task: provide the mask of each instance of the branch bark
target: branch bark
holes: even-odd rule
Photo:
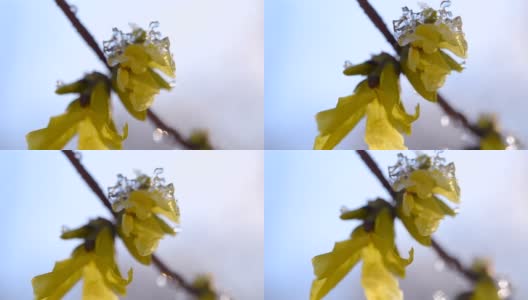
[[[89,47],[95,52],[97,56],[110,72],[112,72],[112,67],[108,64],[104,53],[95,40],[95,39],[87,29],[80,21],[72,10],[70,5],[64,0],[55,0],[56,3]],[[147,112],[147,117],[159,128],[168,132],[177,143],[181,144],[184,148],[192,150],[198,149],[200,145],[196,145],[183,138],[183,135],[173,128],[169,126],[164,122],[150,109]]]
[[[435,239],[432,239],[432,248],[437,254],[449,267],[458,272],[471,282],[475,282],[478,278],[478,275],[469,268],[465,267],[459,259],[453,255],[449,254]],[[356,152],[367,166],[369,169],[377,178],[383,186],[392,196],[394,201],[396,201],[395,197],[396,193],[392,188],[388,180],[386,179],[381,170],[375,162],[367,151],[363,150],[356,150]]]
[[[112,214],[116,219],[117,215],[113,210],[111,203],[93,177],[82,164],[76,153],[71,150],[62,150],[63,153],[78,172],[81,177],[104,205]],[[198,297],[202,291],[194,287],[176,272],[172,270],[157,256],[153,253],[152,258],[152,262],[161,273],[166,274],[168,279],[174,283],[176,287],[180,287],[190,294]]]
[[[374,8],[369,2],[368,0],[357,0],[360,6],[378,30],[380,31],[387,41],[394,49],[399,56],[401,48],[393,35],[381,17]],[[463,127],[476,136],[480,138],[484,136],[484,132],[475,125],[471,123],[465,115],[461,112],[452,107],[445,97],[438,93],[437,96],[437,101],[439,105],[446,114],[452,119],[456,121]]]

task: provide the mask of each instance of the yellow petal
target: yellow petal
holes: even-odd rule
[[[95,262],[91,262],[83,268],[83,282],[84,280],[83,289],[83,300],[118,300],[118,298],[111,289],[107,287],[104,281],[103,277],[97,268]]]
[[[125,68],[119,67],[117,73],[117,86],[120,91],[126,91],[127,86],[129,81],[129,73]]]
[[[122,217],[122,221],[121,226],[122,230],[125,235],[129,236],[133,229],[134,219],[130,214],[126,213],[124,213]]]
[[[26,136],[26,140],[28,144],[28,149],[33,150],[58,150],[63,148],[75,134],[77,130],[78,123],[82,121],[87,113],[80,107],[79,102],[77,100],[70,104],[70,108],[65,114],[50,118],[50,120],[47,127],[42,129],[30,132]]]
[[[362,234],[358,234],[350,240],[336,243],[332,252],[320,255],[313,258],[312,263],[314,268],[314,272],[317,277],[312,284],[310,295],[310,300],[317,300],[321,299],[342,280],[357,263],[360,257],[360,250],[368,244],[368,238],[364,232]]]
[[[78,150],[105,150],[110,149],[103,142],[97,130],[90,119],[86,119],[79,123],[78,128],[79,135],[78,146]]]
[[[86,254],[71,258],[57,262],[52,272],[37,276],[32,279],[32,283],[35,299],[40,300],[40,299],[53,300],[60,299],[81,279],[83,266],[87,264],[89,260]]]
[[[363,265],[361,282],[364,289],[367,300],[403,300],[403,292],[399,289],[399,285],[396,279],[385,267],[381,256],[378,250],[373,245],[369,245],[362,250]]]
[[[320,134],[316,138],[314,145],[314,149],[321,150],[327,150],[332,149],[341,142],[344,137],[351,131],[364,116],[367,104],[373,100],[375,96],[373,91],[368,86],[368,82],[364,81],[359,84],[354,94],[350,96],[339,98],[336,108],[324,111],[318,113],[316,117]]]
[[[403,136],[395,129],[389,121],[385,109],[377,99],[367,105],[367,120],[365,138],[365,142],[369,145],[369,149],[376,150],[403,150],[407,149],[404,144]]]

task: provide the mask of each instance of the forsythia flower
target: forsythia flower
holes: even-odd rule
[[[150,264],[151,255],[157,247],[160,239],[166,234],[175,235],[176,231],[163,220],[161,216],[177,224],[179,223],[179,210],[174,197],[174,188],[172,183],[167,185],[164,184],[164,179],[158,176],[162,173],[162,169],[156,169],[154,178],[140,174],[134,179],[130,180],[120,175],[116,186],[109,188],[109,197],[113,203],[113,210],[118,213],[118,232],[127,247],[133,256],[141,262],[145,264]]]
[[[366,230],[364,226],[360,226],[354,230],[349,240],[337,242],[331,252],[316,256],[312,261],[314,272],[317,278],[313,281],[310,296],[311,300],[321,299],[342,280],[359,261],[363,260],[362,276],[361,280],[367,300],[383,300],[390,299],[394,300],[403,299],[403,295],[395,275],[405,277],[405,267],[411,263],[413,258],[413,250],[409,251],[410,259],[404,259],[399,256],[394,240],[394,219],[389,204],[385,203],[378,207],[378,211],[374,221],[373,230]],[[359,210],[352,213],[354,217],[367,219],[370,217]],[[341,218],[348,219],[351,212],[345,212]],[[384,200],[376,200],[373,205],[378,205]]]
[[[397,207],[398,215],[413,237],[423,244],[429,245],[431,236],[437,229],[441,220],[447,215],[452,216],[457,214],[437,196],[441,196],[455,203],[459,203],[460,191],[455,175],[455,168],[453,163],[445,164],[445,159],[439,157],[438,155],[432,158],[426,155],[421,155],[414,159],[409,159],[400,154],[399,159],[397,164],[389,169],[390,176],[394,180],[393,187],[395,191],[404,193]]]
[[[156,95],[163,89],[170,90],[171,85],[156,72],[159,71],[172,78],[175,78],[175,66],[170,49],[170,43],[167,37],[161,39],[161,34],[154,29],[159,25],[157,22],[151,22],[148,32],[140,28],[133,26],[133,32],[125,34],[114,28],[114,34],[112,39],[104,43],[104,50],[108,57],[108,62],[113,68],[113,86],[127,110],[135,117],[139,119],[145,119],[146,111],[152,104]]]
[[[79,229],[63,234],[63,238],[83,237],[87,237],[87,242],[74,250],[71,258],[56,263],[52,272],[36,276],[32,280],[33,288],[36,300],[40,299],[45,300],[60,299],[82,278],[84,283],[83,288],[83,300],[93,300],[97,299],[106,300],[119,300],[115,293],[126,295],[126,286],[132,281],[132,270],[130,269],[128,273],[128,279],[122,278],[115,261],[114,239],[110,226],[105,226],[97,230],[89,225]]]
[[[451,18],[452,13],[445,9],[450,5],[450,1],[443,1],[441,9],[437,11],[426,6],[420,13],[415,13],[407,8],[403,8],[404,14],[401,19],[394,21],[394,29],[399,43],[403,48],[400,54],[402,70],[418,93],[430,101],[437,101],[437,90],[444,84],[446,76],[452,71],[462,72],[463,67],[441,49],[447,49],[460,58],[467,58],[467,43],[462,28],[461,17]]]
[[[124,134],[120,135],[117,130],[112,118],[110,108],[110,87],[104,75],[97,73],[92,73],[83,79],[71,84],[58,87],[56,94],[77,93],[81,94],[79,98],[70,103],[65,113],[50,119],[48,127],[28,133],[26,137],[29,149],[53,150],[61,149],[78,133],[78,148],[91,150],[104,149],[122,149],[122,142],[127,138],[127,125],[123,128]]]
[[[345,75],[369,75],[367,79],[358,84],[353,95],[340,98],[335,108],[317,113],[316,117],[319,133],[314,142],[314,149],[325,150],[334,148],[357,124],[366,114],[367,119],[365,141],[371,149],[406,149],[401,131],[406,134],[411,134],[411,124],[419,117],[419,106],[417,106],[414,115],[407,114],[400,98],[399,69],[396,62],[390,55],[383,53],[381,55],[375,56],[369,61],[361,65],[349,66],[344,71]]]

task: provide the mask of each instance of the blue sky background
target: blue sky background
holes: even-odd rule
[[[356,1],[346,0],[321,1],[317,0],[266,0],[265,11],[265,137],[266,149],[311,149],[317,132],[315,113],[334,107],[338,98],[351,94],[360,78],[342,75],[344,60],[359,63],[382,51],[393,53],[391,48],[360,8]],[[528,93],[528,54],[528,3],[522,0],[494,1],[453,0],[451,8],[455,15],[462,16],[466,35],[469,45],[469,55],[464,73],[450,75],[441,91],[454,107],[465,113],[474,121],[480,112],[492,112],[498,115],[504,128],[522,140],[528,141],[528,123],[524,121],[528,107],[526,97]],[[431,149],[460,148],[467,143],[462,131],[451,126],[444,128],[439,124],[443,114],[439,107],[422,99],[411,88],[406,80],[402,80],[403,102],[410,112],[418,102],[421,106],[422,117],[413,124],[413,135],[405,138],[409,149]],[[418,9],[418,1],[398,0],[370,0],[392,31],[392,20],[400,18],[402,6]],[[367,148],[364,139],[364,121],[342,143],[342,148],[353,149]],[[436,8],[440,6],[440,0],[424,2]]]
[[[82,161],[105,191],[108,186],[115,184],[118,173],[131,177],[135,168],[151,175],[155,168],[163,167],[166,180],[174,183],[176,197],[180,206],[182,232],[175,237],[167,237],[161,241],[157,252],[166,263],[190,280],[198,273],[211,273],[220,289],[236,299],[263,299],[264,290],[263,273],[263,232],[264,228],[263,201],[263,154],[259,151],[176,152],[172,151],[142,151],[108,152],[82,152]],[[78,175],[64,156],[59,152],[0,151],[0,163],[3,171],[0,175],[2,214],[0,225],[2,229],[0,287],[0,299],[32,299],[31,277],[51,271],[55,261],[67,258],[79,241],[64,241],[59,238],[62,225],[72,228],[82,225],[92,218],[100,216],[109,217],[109,213]],[[118,261],[122,271],[134,267],[134,280],[129,286],[127,299],[187,299],[171,287],[160,288],[155,284],[159,274],[153,267],[144,266],[134,261],[123,246],[117,242]],[[82,284],[78,284],[65,299],[80,299]]]
[[[147,1],[135,0],[92,1],[88,0],[73,0],[68,2],[77,6],[79,17],[100,44],[111,37],[113,26],[128,32],[130,22],[146,27],[150,21],[159,20],[162,34],[169,37],[177,69],[176,87],[170,92],[162,92],[157,98],[152,108],[157,113],[170,125],[179,129],[186,134],[197,128],[208,129],[213,144],[222,149],[263,149],[264,120],[263,109],[264,94],[263,25],[263,0],[228,0],[224,1],[204,0]],[[50,117],[62,113],[73,97],[54,95],[56,81],[71,82],[94,70],[105,71],[104,67],[70,24],[53,0],[0,0],[0,34],[4,42],[0,50],[0,96],[3,112],[0,121],[0,149],[26,149],[25,135],[30,131],[45,127]],[[114,99],[115,116],[118,126],[128,122],[130,135],[124,146],[129,149],[168,149],[176,147],[169,143],[155,144],[152,138],[153,124],[136,121],[128,115],[118,100]]]
[[[379,196],[387,198],[387,193],[354,152],[348,151],[266,151],[265,156],[265,285],[266,299],[277,300],[308,299],[311,283],[314,278],[311,262],[313,256],[330,251],[336,241],[345,240],[358,223],[353,221],[343,221],[339,219],[339,210],[343,205],[352,208],[363,206],[368,201]],[[524,257],[528,251],[528,207],[526,183],[528,179],[528,153],[524,151],[512,152],[493,152],[448,151],[443,154],[448,160],[455,162],[462,196],[459,215],[455,218],[447,218],[441,224],[434,237],[451,252],[468,264],[476,256],[484,256],[493,260],[497,273],[504,275],[512,281],[515,288],[514,299],[528,299],[527,261]],[[421,246],[407,234],[397,221],[397,243],[401,253],[406,253],[413,246],[415,251],[414,261],[407,270],[407,278],[400,283],[407,299],[433,299],[432,294],[438,290],[444,291],[450,298],[467,287],[464,279],[450,271],[437,272],[434,267],[437,257],[431,249]],[[356,267],[325,299],[365,299],[360,284],[360,268]],[[396,151],[379,151],[372,154],[386,175],[387,167],[396,163]],[[414,156],[414,152],[405,152],[409,156]]]

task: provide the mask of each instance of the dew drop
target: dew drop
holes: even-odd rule
[[[64,84],[64,82],[60,80],[57,80],[56,83],[56,87],[59,88],[63,86]]]
[[[154,143],[161,143],[166,136],[168,136],[168,132],[161,129],[162,128],[158,128],[154,130],[152,135]]]
[[[514,144],[516,141],[515,137],[513,136],[507,136],[506,141],[507,144],[510,145]]]
[[[349,209],[345,206],[341,206],[340,211],[341,214],[343,214],[349,211]]]
[[[343,67],[345,68],[343,69],[347,69],[353,66],[353,64],[348,60],[347,59],[344,63]]]
[[[177,225],[172,228],[174,232],[174,233],[178,233],[182,232],[182,229],[180,225]]]
[[[451,121],[449,116],[442,116],[440,120],[441,125],[442,127],[446,127],[450,125]]]
[[[438,261],[435,261],[433,266],[435,270],[435,271],[440,272],[444,271],[445,269],[445,262],[441,260],[436,260]]]
[[[167,283],[167,275],[164,273],[163,273],[157,277],[156,281],[156,285],[159,287],[165,287]]]
[[[441,290],[437,290],[433,295],[433,300],[447,300],[447,295]]]
[[[78,151],[74,152],[74,155],[77,160],[81,161],[82,159],[82,153]]]
[[[61,233],[63,233],[63,234],[68,231],[70,231],[70,230],[67,226],[63,225],[61,228]]]
[[[502,299],[506,299],[512,295],[512,291],[510,282],[508,280],[504,279],[499,279],[501,280],[498,280],[497,284],[499,288],[498,292],[498,296]]]
[[[77,6],[75,5],[70,5],[70,9],[73,14],[76,14],[78,10]]]

